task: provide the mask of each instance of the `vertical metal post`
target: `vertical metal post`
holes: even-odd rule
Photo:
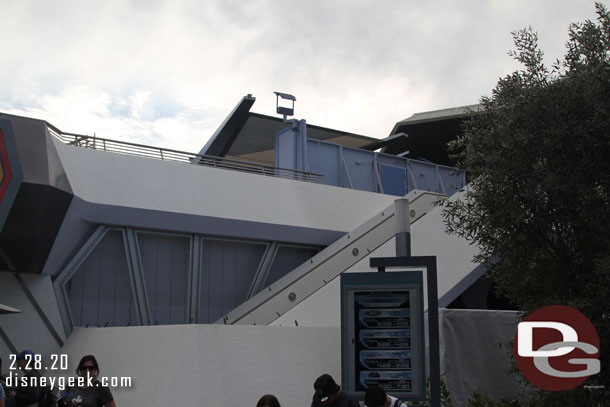
[[[306,124],[305,120],[298,120],[298,135],[297,139],[298,147],[297,146],[298,154],[298,158],[297,158],[299,171],[308,171],[307,152],[307,143]]]
[[[246,296],[246,300],[250,298],[264,288],[263,285],[268,275],[279,248],[278,242],[272,241],[267,247],[259,263],[258,267]]]
[[[396,200],[395,201],[395,212],[396,232],[395,236],[396,254],[397,257],[402,257],[411,256],[410,226],[409,204],[409,200],[405,198],[401,198]]]
[[[190,245],[190,253],[188,277],[189,287],[188,289],[187,300],[188,305],[187,310],[187,324],[195,324],[199,323],[200,285],[199,273],[201,258],[201,239],[200,235],[195,235],[191,238]]]
[[[436,258],[427,265],[427,288],[428,310],[429,357],[430,369],[430,395],[431,407],[441,407],[440,380],[440,357],[438,304],[437,272],[436,265]]]
[[[141,263],[135,230],[130,228],[125,228],[124,235],[125,246],[129,272],[132,285],[132,290],[135,303],[135,309],[141,325],[152,325],[151,316],[143,270]]]

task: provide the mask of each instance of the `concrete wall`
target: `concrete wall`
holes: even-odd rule
[[[69,370],[58,373],[65,376],[72,376],[80,358],[86,354],[94,354],[99,361],[102,376],[132,377],[132,388],[111,388],[118,406],[254,406],[260,396],[268,393],[275,394],[284,407],[309,406],[313,392],[313,382],[321,373],[329,373],[340,383],[340,328],[251,326],[239,325],[174,325],[159,326],[110,328],[76,328],[60,352],[69,355]],[[505,374],[508,364],[506,349],[498,346],[500,342],[510,339],[515,332],[517,320],[515,312],[456,310],[440,310],[441,371],[452,395],[453,407],[463,407],[471,393],[476,391],[503,397],[518,392],[518,385]]]
[[[436,207],[411,225],[411,250],[413,256],[437,256],[437,264],[439,307],[445,307],[458,296],[483,274],[484,270],[471,260],[477,248],[464,239],[446,234],[440,207]],[[274,321],[271,325],[294,326],[296,320],[299,326],[340,326],[340,278],[337,277],[286,313]],[[395,257],[395,240],[393,238],[368,255],[345,272],[366,272],[377,271],[369,266],[371,257]],[[427,308],[426,281],[424,277],[424,307]],[[454,195],[451,199],[461,199],[463,191]]]
[[[368,192],[352,190],[317,184],[174,162],[124,155],[69,146],[55,140],[56,147],[75,195],[86,201],[99,204],[146,209],[168,212],[282,225],[302,227],[325,230],[349,231],[393,202],[394,197]]]
[[[48,133],[46,123],[40,120],[4,114],[0,113],[0,119],[10,119],[18,153],[20,164],[23,174],[23,182],[53,186],[66,192],[70,193],[71,189],[66,177],[51,137]]]
[[[61,352],[69,355],[70,369],[64,374],[69,377],[84,354],[95,354],[103,376],[126,376],[132,378],[132,388],[112,388],[118,406],[254,406],[261,396],[268,393],[275,394],[284,407],[309,406],[313,392],[313,382],[321,373],[329,373],[340,383],[340,330],[336,328],[200,325],[176,325],[120,328],[76,328]]]
[[[57,153],[75,195],[43,269],[44,274],[57,275],[86,239],[96,224],[110,224],[140,228],[259,240],[274,240],[311,245],[328,245],[345,233],[358,226],[361,222],[391,204],[394,198],[386,195],[304,182],[195,165],[119,154],[66,145],[50,136],[48,141]]]
[[[3,361],[3,372],[7,371],[10,360],[9,355],[24,349],[30,349],[36,352],[47,354],[57,352],[65,340],[65,336],[63,332],[63,327],[50,277],[44,275],[18,274],[7,272],[0,272],[0,303],[21,310],[21,313],[0,315],[0,327],[7,337],[0,337],[0,356]],[[32,297],[28,297],[28,292]]]

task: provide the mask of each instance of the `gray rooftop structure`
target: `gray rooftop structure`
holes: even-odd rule
[[[274,135],[288,125],[282,118],[249,112],[256,99],[251,95],[244,96],[200,151],[200,154],[249,160],[274,165]],[[374,138],[324,127],[307,124],[307,138],[335,143],[348,147],[359,148],[379,140]]]
[[[450,158],[447,147],[447,143],[457,138],[461,134],[463,122],[471,115],[481,109],[479,104],[418,113],[396,123],[390,132],[390,136],[400,133],[406,133],[408,137],[399,138],[389,143],[381,150],[385,153],[397,155],[409,152],[404,156],[415,159],[423,159],[437,164],[448,165],[454,164]]]

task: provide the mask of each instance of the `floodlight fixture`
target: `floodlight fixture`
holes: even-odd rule
[[[283,115],[284,121],[289,116],[294,116],[294,103],[296,100],[295,96],[286,93],[278,92],[274,92],[276,95],[276,113]]]

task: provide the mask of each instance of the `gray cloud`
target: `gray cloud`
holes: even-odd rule
[[[0,29],[4,41],[0,61],[0,111],[40,116],[66,131],[95,132],[98,136],[159,144],[197,152],[243,94],[252,93],[258,98],[253,110],[272,115],[275,107],[274,89],[297,95],[297,114],[313,124],[384,138],[396,122],[416,112],[472,103],[491,91],[497,79],[518,67],[505,53],[512,47],[511,31],[530,25],[540,32],[541,44],[550,60],[563,54],[568,23],[594,17],[594,4],[579,0],[551,1],[499,1],[467,0],[422,2],[409,0],[397,1],[216,1],[176,0],[84,2],[68,0],[49,2],[5,0],[3,6],[4,21]]]

